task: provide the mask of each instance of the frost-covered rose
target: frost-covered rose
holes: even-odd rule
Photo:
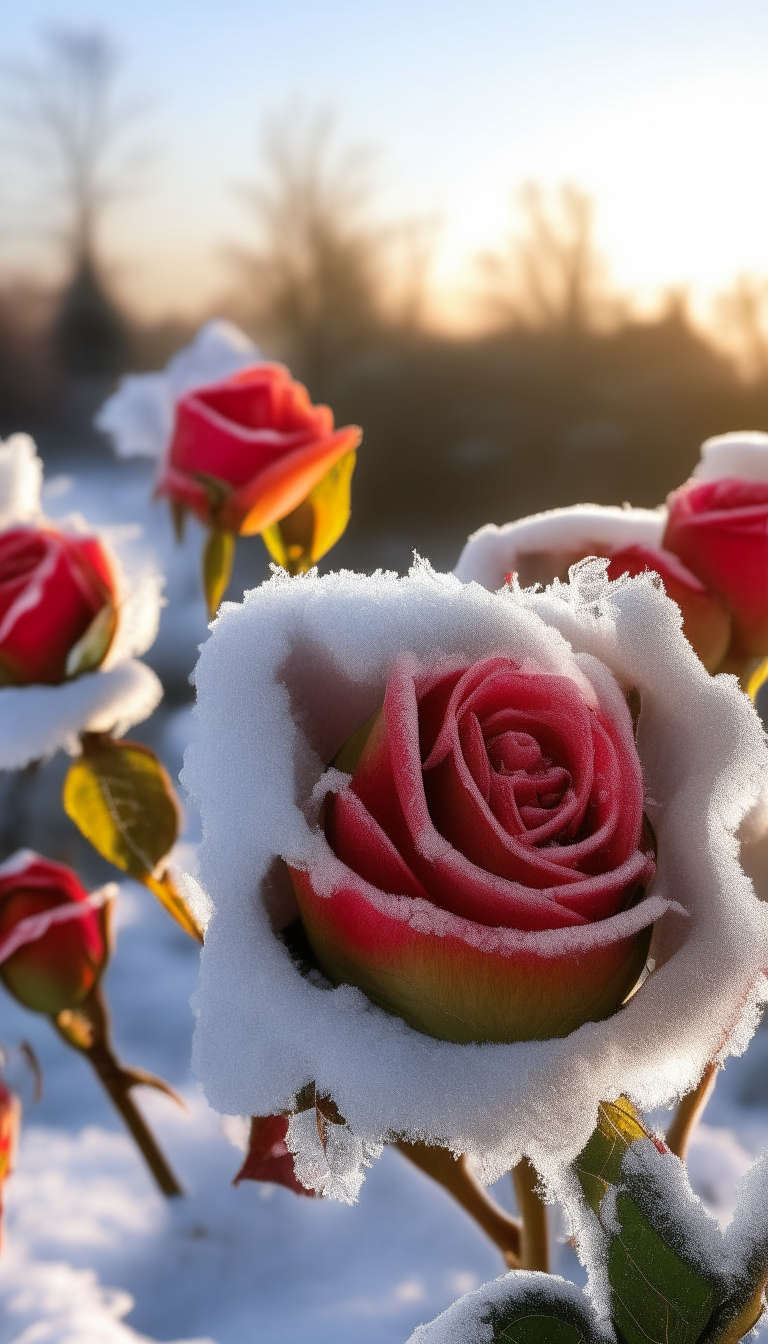
[[[761,726],[748,701],[730,679],[710,677],[681,634],[677,610],[648,574],[608,584],[600,562],[579,567],[571,584],[540,593],[508,589],[495,593],[418,565],[407,578],[342,574],[275,579],[248,594],[242,605],[225,604],[196,668],[200,737],[187,751],[183,779],[203,813],[199,898],[214,905],[202,957],[194,1064],[212,1104],[227,1114],[266,1116],[290,1112],[309,1084],[333,1100],[348,1127],[331,1126],[335,1147],[321,1150],[314,1111],[302,1110],[291,1118],[286,1139],[302,1182],[353,1198],[366,1160],[394,1133],[474,1154],[486,1179],[495,1179],[526,1153],[544,1173],[580,1152],[595,1126],[598,1101],[626,1093],[644,1111],[663,1105],[696,1083],[709,1060],[742,1049],[754,1027],[768,963],[768,915],[738,863],[733,835],[759,793],[768,763]],[[571,681],[614,722],[622,722],[625,690],[640,693],[637,745],[644,780],[645,808],[658,840],[657,873],[641,905],[576,930],[583,952],[602,944],[607,927],[633,935],[653,921],[652,972],[632,997],[608,1018],[541,1041],[459,1043],[436,1039],[375,1004],[358,987],[332,984],[303,963],[298,908],[285,865],[309,873],[329,901],[340,886],[340,865],[321,826],[323,800],[350,789],[349,773],[327,767],[353,732],[380,708],[389,679],[406,658],[428,675],[496,657]],[[574,929],[511,930],[471,921],[413,895],[388,892],[388,909],[408,938],[413,930],[463,941],[468,959],[478,950],[526,950],[543,965],[574,944]]]
[[[312,404],[304,386],[292,379],[284,365],[261,362],[244,368],[221,381],[192,389],[178,400],[172,441],[160,471],[156,492],[193,511],[203,522],[222,531],[244,535],[259,534],[297,508],[330,470],[360,444],[361,432],[355,425],[335,430],[330,407]]]
[[[51,1015],[76,1007],[87,997],[103,973],[109,956],[108,901],[118,890],[113,883],[90,897],[72,869],[29,851],[21,851],[0,867],[0,981],[27,1008]]]
[[[734,433],[707,440],[702,447],[702,457],[690,480],[669,497],[664,543],[722,600],[733,618],[732,655],[737,658],[764,657],[768,652],[768,435],[757,433]]]
[[[109,556],[97,537],[69,535],[50,526],[24,525],[0,531],[0,684],[59,683],[67,678],[98,667],[108,652],[116,621],[116,584]]]
[[[614,1012],[634,985],[645,963],[655,905],[631,929],[619,913],[638,903],[654,873],[651,836],[643,833],[643,782],[629,711],[621,696],[599,697],[589,680],[570,667],[566,674],[495,656],[464,667],[425,671],[400,662],[388,679],[383,709],[374,723],[349,786],[327,795],[324,831],[338,863],[291,870],[303,924],[322,968],[336,984],[351,983],[419,1029],[446,1040],[524,1040],[563,1036],[587,1020],[598,1020]],[[518,935],[558,930],[557,949]]]
[[[524,518],[502,526],[486,525],[468,539],[454,572],[464,582],[477,581],[493,591],[515,575],[522,588],[537,583],[546,585],[557,579],[567,583],[569,567],[591,554],[610,558],[609,578],[616,579],[625,573],[634,576],[648,570],[659,574],[669,597],[681,608],[684,633],[709,671],[715,671],[727,653],[731,639],[731,615],[721,599],[670,550],[664,534],[666,515],[664,509],[654,510],[577,505]]]
[[[0,745],[0,769],[17,769],[64,746],[73,746],[80,731],[118,731],[118,735],[153,711],[163,692],[155,673],[134,658],[154,641],[159,621],[161,579],[152,566],[127,568],[105,534],[96,534],[79,516],[55,522],[44,518],[39,501],[43,467],[28,436],[17,435],[0,446]]]

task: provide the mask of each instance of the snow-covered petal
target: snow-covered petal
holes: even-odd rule
[[[762,972],[768,961],[768,914],[739,865],[734,834],[758,794],[768,762],[760,721],[732,678],[709,676],[680,632],[679,611],[645,574],[608,584],[603,563],[577,566],[571,583],[541,592],[489,592],[418,563],[408,576],[336,574],[292,580],[279,575],[235,605],[225,603],[196,669],[201,737],[187,751],[183,778],[204,818],[199,880],[215,906],[202,957],[194,1063],[211,1103],[224,1113],[267,1115],[289,1110],[297,1093],[310,1082],[331,1097],[360,1143],[375,1146],[396,1133],[472,1154],[486,1180],[495,1179],[526,1153],[549,1178],[580,1151],[595,1126],[598,1102],[626,1094],[644,1111],[666,1104],[697,1081],[709,1059],[744,1049],[766,990]],[[555,673],[577,669],[609,711],[621,696],[617,683],[640,691],[642,706],[638,737],[648,812],[659,839],[658,871],[651,893],[684,907],[658,920],[651,950],[657,968],[620,1012],[603,1022],[586,1024],[564,1039],[503,1044],[456,1044],[430,1038],[374,1006],[357,989],[302,976],[276,934],[297,912],[279,856],[300,867],[322,859],[316,784],[340,745],[377,707],[396,659],[406,653],[435,665],[496,655],[526,658]]]
[[[701,445],[700,459],[692,473],[692,478],[699,484],[730,477],[755,482],[768,483],[768,434],[758,431],[735,431],[711,437]]]
[[[0,770],[17,770],[36,760],[48,757],[61,748],[76,752],[78,735],[84,731],[111,732],[120,737],[132,726],[146,719],[158,705],[163,695],[162,685],[154,672],[142,662],[130,660],[121,662],[110,670],[93,672],[57,686],[37,685],[0,688]]]
[[[43,464],[37,453],[34,441],[27,433],[16,433],[0,444],[0,528],[37,520],[41,515],[40,496],[43,474]]]
[[[121,380],[116,391],[104,404],[95,417],[95,427],[111,436],[117,455],[123,457],[143,456],[161,459],[172,436],[176,400],[190,389],[216,381],[262,358],[260,351],[245,333],[232,323],[222,319],[213,319],[202,326],[191,343],[173,355],[162,372],[126,375]]]
[[[665,511],[581,504],[533,515],[503,525],[487,524],[469,537],[453,572],[464,583],[475,581],[492,591],[502,587],[509,572],[519,572],[522,587],[537,581],[549,583],[557,574],[564,578],[571,564],[589,554],[603,555],[608,551],[637,544],[649,547],[660,547],[666,519]]]

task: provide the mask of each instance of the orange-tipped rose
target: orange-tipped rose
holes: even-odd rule
[[[174,434],[156,492],[193,511],[202,521],[223,531],[244,535],[258,534],[294,511],[342,458],[358,448],[362,431],[354,425],[334,430],[332,410],[324,405],[313,406],[303,385],[293,380],[285,366],[265,362],[243,370],[222,381],[194,390],[178,401]]]
[[[95,989],[109,958],[108,903],[88,895],[71,869],[27,851],[0,867],[0,976],[6,988],[26,1007],[52,1016],[78,1006]]]

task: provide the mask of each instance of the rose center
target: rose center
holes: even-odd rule
[[[559,805],[572,783],[571,774],[550,757],[543,754],[540,745],[532,735],[518,731],[505,731],[487,740],[486,746],[489,761],[496,774],[505,779],[514,796],[521,819],[526,826],[536,826],[542,822],[541,811],[550,811]]]

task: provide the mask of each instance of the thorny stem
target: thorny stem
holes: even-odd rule
[[[455,1158],[451,1152],[444,1148],[398,1140],[396,1145],[403,1154],[419,1168],[445,1187],[494,1242],[502,1254],[508,1267],[512,1269],[522,1268],[521,1253],[525,1235],[519,1220],[508,1214],[494,1202],[472,1172],[466,1156]]]
[[[174,1097],[172,1090],[159,1079],[143,1071],[127,1069],[121,1065],[113,1053],[109,1040],[109,1022],[105,1003],[98,987],[78,1009],[64,1011],[52,1018],[55,1028],[64,1041],[88,1059],[130,1132],[161,1192],[168,1197],[183,1195],[183,1191],[160,1149],[152,1133],[130,1094],[132,1087],[141,1084],[153,1086]]]
[[[690,1140],[696,1125],[707,1104],[714,1087],[719,1067],[717,1063],[711,1063],[706,1069],[697,1087],[683,1097],[678,1105],[675,1115],[665,1137],[666,1146],[683,1161],[685,1160]]]
[[[546,1208],[537,1191],[538,1173],[526,1157],[513,1169],[512,1177],[518,1205],[522,1219],[522,1241],[519,1268],[529,1270],[537,1270],[548,1273],[550,1269],[550,1264]]]

